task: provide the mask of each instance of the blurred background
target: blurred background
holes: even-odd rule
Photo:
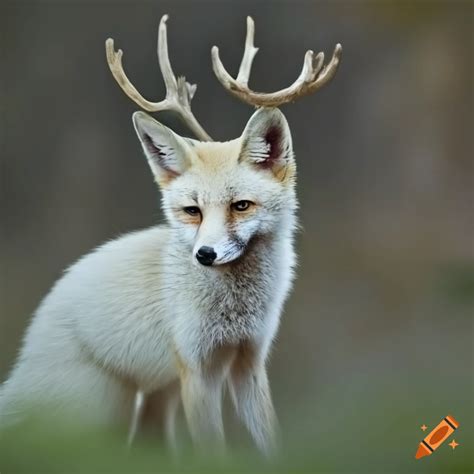
[[[229,95],[212,76],[210,46],[217,44],[228,71],[236,74],[243,50],[246,14],[255,17],[258,52],[249,84],[256,90],[271,91],[288,86],[299,74],[306,49],[323,50],[329,58],[337,41],[343,44],[342,64],[333,82],[314,95],[282,108],[292,128],[298,166],[301,231],[296,239],[300,261],[295,288],[288,303],[270,362],[270,378],[284,441],[283,458],[274,469],[320,472],[471,472],[473,468],[473,333],[474,283],[473,222],[473,3],[458,1],[323,1],[157,1],[3,2],[0,8],[1,91],[0,381],[6,377],[14,361],[26,327],[35,308],[65,267],[105,240],[160,222],[159,196],[131,125],[131,113],[137,109],[114,82],[105,60],[104,41],[110,35],[124,52],[124,68],[139,91],[149,100],[161,100],[165,93],[156,58],[156,34],[160,16],[169,12],[168,35],[173,70],[199,85],[192,106],[196,117],[217,141],[238,137],[253,110]],[[431,429],[450,412],[461,424],[454,437],[460,445],[454,452],[445,442],[431,457],[414,461],[423,423]],[[0,457],[9,472],[29,471],[23,455],[40,442],[30,433],[29,441],[19,438]],[[73,472],[66,456],[60,465],[44,446],[36,454],[35,473],[49,460],[48,472]],[[226,427],[236,445],[251,445],[230,415]],[[175,116],[164,113],[156,117],[182,134],[188,132]],[[147,450],[135,472],[161,469]],[[107,458],[112,450],[97,454],[108,467]]]

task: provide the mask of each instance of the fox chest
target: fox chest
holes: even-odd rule
[[[203,293],[201,303],[200,332],[203,339],[208,341],[208,345],[237,344],[251,338],[259,333],[263,324],[268,316],[269,310],[270,295],[268,289],[271,285],[271,275],[254,274],[251,278],[235,278],[220,282],[211,286]]]
[[[292,259],[278,260],[271,253],[268,258],[252,259],[248,258],[239,266],[232,267],[232,273],[203,272],[182,274],[178,291],[172,299],[172,328],[173,339],[178,351],[186,360],[195,360],[204,358],[217,349],[226,346],[237,346],[246,342],[265,345],[272,340],[277,329],[282,306],[291,285],[292,271]],[[292,257],[291,246],[286,253]]]

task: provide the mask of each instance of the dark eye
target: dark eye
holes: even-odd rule
[[[183,210],[190,215],[195,216],[200,215],[200,211],[199,207],[195,206],[187,206],[189,207],[184,207]]]
[[[236,202],[231,205],[233,209],[240,212],[248,210],[249,208],[253,203],[250,201],[245,200],[241,200],[241,201]]]

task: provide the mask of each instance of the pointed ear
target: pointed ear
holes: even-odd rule
[[[270,169],[278,179],[283,179],[287,176],[286,172],[290,166],[292,169],[294,163],[291,133],[286,119],[280,110],[276,108],[259,108],[252,116],[247,124],[242,136],[242,146],[239,161],[246,161],[263,169]]]
[[[132,118],[135,129],[141,143],[149,164],[158,184],[163,185],[184,172],[190,165],[190,147],[185,139],[176,134],[168,128],[161,124],[145,113],[140,111],[133,114]]]

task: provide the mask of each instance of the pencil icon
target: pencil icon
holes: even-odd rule
[[[459,427],[459,423],[450,415],[448,415],[420,442],[415,458],[418,459],[431,454]]]

